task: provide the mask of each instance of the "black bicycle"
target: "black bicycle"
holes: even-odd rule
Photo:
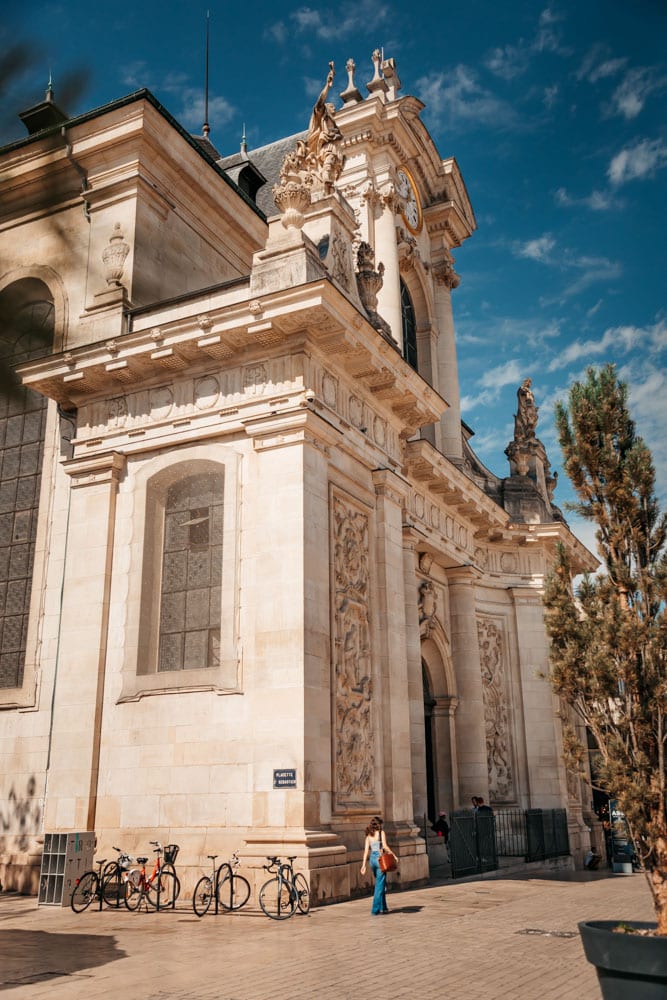
[[[91,870],[84,872],[76,881],[71,897],[70,904],[73,911],[80,914],[89,907],[94,900],[98,901],[100,910],[103,903],[109,906],[118,907],[124,902],[127,891],[129,874],[128,869],[133,860],[132,856],[124,852],[119,848],[113,847],[120,854],[117,859],[109,862],[105,859],[101,859],[96,862],[98,871]]]
[[[230,861],[223,863],[216,869],[215,864],[218,855],[208,855],[212,862],[212,872],[210,876],[202,876],[196,884],[192,900],[194,913],[201,918],[208,912],[212,901],[215,901],[215,912],[218,913],[218,904],[228,911],[240,909],[246,904],[250,896],[250,884],[244,876],[238,874],[235,869],[241,864],[238,855],[235,851],[231,857]]]
[[[268,857],[269,865],[263,866],[267,871],[275,875],[260,888],[259,899],[260,907],[266,915],[272,919],[279,920],[286,919],[292,916],[297,909],[303,914],[308,913],[310,906],[310,893],[308,883],[303,873],[295,873],[293,868],[294,856],[283,862],[277,857]]]

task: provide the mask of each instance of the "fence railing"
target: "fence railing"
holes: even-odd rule
[[[567,824],[567,814],[565,809],[529,809],[508,808],[495,811],[493,815],[476,813],[472,810],[457,810],[450,815],[451,826],[449,841],[452,875],[457,877],[498,869],[498,857],[522,857],[527,862],[542,860],[568,855],[570,851]]]

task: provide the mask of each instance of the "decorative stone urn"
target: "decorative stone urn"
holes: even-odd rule
[[[109,244],[102,253],[102,260],[104,265],[106,281],[109,286],[120,286],[125,262],[130,250],[129,245],[125,242],[120,223],[116,222],[114,226],[113,233],[109,240]]]
[[[291,228],[302,229],[305,219],[304,214],[311,202],[311,195],[310,188],[306,183],[292,180],[282,184],[275,185],[273,189],[274,200],[282,216],[281,221],[283,226],[287,229]]]

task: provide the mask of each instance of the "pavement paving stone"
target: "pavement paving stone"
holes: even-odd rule
[[[514,876],[497,880],[449,882],[389,894],[390,915],[372,918],[369,897],[321,908],[283,922],[270,921],[256,910],[196,918],[186,900],[174,912],[146,913],[106,910],[75,915],[69,908],[39,907],[32,898],[0,893],[0,987],[11,1000],[124,1000],[125,994],[136,1000],[351,1000],[381,992],[384,1000],[402,1000],[415,995],[452,1000],[600,1000],[595,971],[585,960],[577,931],[578,920],[600,918],[653,919],[650,895],[643,875],[613,876],[603,873],[563,873],[542,878]]]

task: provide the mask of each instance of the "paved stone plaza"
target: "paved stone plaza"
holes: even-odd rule
[[[392,893],[389,899],[391,913],[380,920],[370,916],[370,899],[365,898],[314,910],[278,924],[255,910],[197,919],[185,901],[174,913],[89,911],[77,917],[69,908],[38,907],[34,898],[0,894],[0,986],[14,1000],[79,1000],[113,1000],[125,996],[138,1000],[348,1000],[380,994],[386,1000],[418,997],[457,1000],[599,1000],[596,974],[584,959],[576,924],[582,918],[652,919],[652,907],[644,876],[565,873],[542,878],[535,876],[435,884],[423,889]]]

